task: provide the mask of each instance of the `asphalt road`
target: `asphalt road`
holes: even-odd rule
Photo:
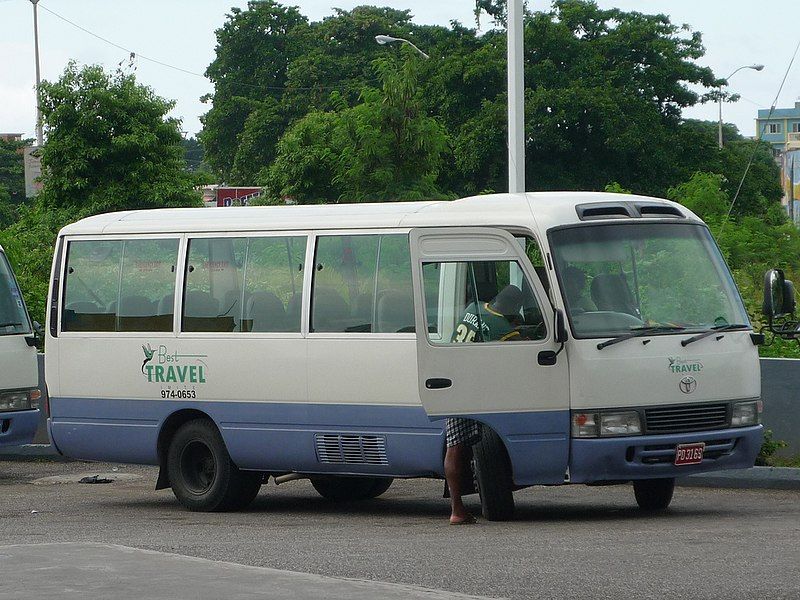
[[[479,522],[476,526],[454,527],[447,525],[448,504],[441,496],[442,482],[423,480],[397,481],[382,498],[360,505],[333,505],[319,497],[307,481],[265,486],[255,503],[246,512],[222,514],[189,513],[179,506],[169,490],[154,492],[155,468],[77,463],[0,461],[0,545],[70,542],[99,542],[276,569],[411,585],[489,597],[534,598],[796,599],[800,597],[800,493],[793,491],[722,490],[705,488],[678,488],[670,512],[657,517],[639,514],[629,486],[534,488],[517,492],[518,519],[508,523]],[[109,484],[31,483],[46,477],[102,472],[131,476]],[[476,499],[467,503],[477,510]],[[11,574],[0,572],[0,581]]]

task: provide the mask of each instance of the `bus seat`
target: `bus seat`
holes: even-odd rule
[[[219,304],[217,300],[212,297],[210,293],[199,291],[191,291],[187,293],[185,301],[184,314],[190,317],[216,317],[219,313]]]
[[[323,332],[342,332],[350,320],[350,311],[348,306],[341,295],[335,290],[331,288],[319,287],[313,291],[313,302],[312,331]]]
[[[167,294],[160,300],[158,305],[157,312],[158,315],[172,315],[174,310],[174,294]]]
[[[414,309],[412,296],[408,293],[395,290],[387,290],[380,297],[378,301],[377,311],[376,326],[375,331],[385,333],[414,332]]]
[[[603,273],[595,276],[592,280],[590,288],[591,297],[596,306],[599,311],[611,311],[625,313],[636,316],[638,313],[632,294],[623,275],[617,274]]]
[[[246,315],[246,319],[251,320],[252,324],[250,331],[261,332],[278,332],[286,330],[286,318],[283,304],[277,296],[271,292],[265,291],[260,291],[252,294],[248,301]]]
[[[153,316],[156,308],[151,300],[143,296],[135,295],[122,298],[119,304],[119,317],[144,317]],[[108,312],[114,312],[112,309]]]

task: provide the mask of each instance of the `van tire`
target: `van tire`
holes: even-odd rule
[[[333,476],[317,476],[310,479],[313,487],[323,497],[334,502],[344,502],[359,501],[376,498],[388,490],[394,479],[386,477],[355,477]]]
[[[483,425],[481,440],[473,446],[475,470],[475,478],[480,498],[483,517],[489,521],[503,521],[513,519],[515,509],[513,495],[514,486],[510,461],[504,445],[497,433]]]
[[[675,482],[675,478],[669,478],[665,479],[652,479],[638,480],[633,482],[634,494],[638,505],[641,510],[651,512],[663,511],[667,509],[672,499],[674,490]]]
[[[242,471],[238,469],[231,459],[222,437],[214,423],[207,419],[195,419],[184,424],[178,428],[170,442],[167,457],[167,466],[169,479],[174,495],[183,506],[192,511],[208,512],[238,510],[248,505],[257,495],[262,479],[261,473]]]

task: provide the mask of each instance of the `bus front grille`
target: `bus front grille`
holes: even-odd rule
[[[317,455],[319,462],[333,464],[355,464],[388,465],[384,436],[341,434],[316,434],[315,439]]]
[[[729,426],[730,420],[727,403],[718,404],[686,405],[645,409],[645,416],[646,432],[651,434],[670,433],[675,433],[723,429]]]

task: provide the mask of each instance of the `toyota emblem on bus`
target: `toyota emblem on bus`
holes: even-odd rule
[[[697,382],[695,378],[690,376],[688,376],[681,379],[679,383],[679,390],[685,394],[689,394],[695,391],[697,386]]]

